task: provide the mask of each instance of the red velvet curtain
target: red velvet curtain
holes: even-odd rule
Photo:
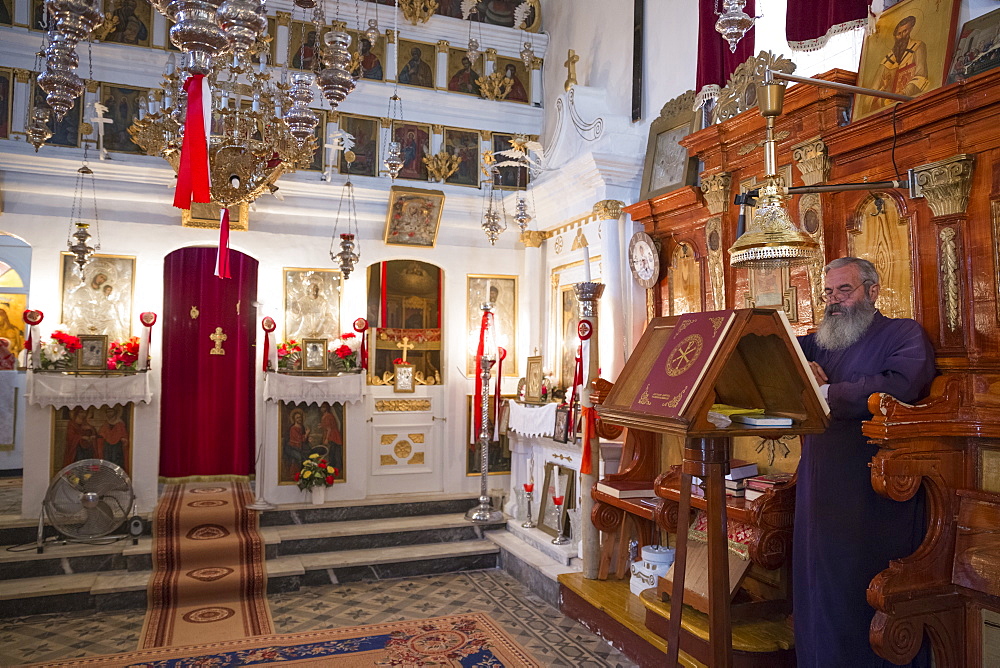
[[[255,334],[254,320],[258,264],[256,260],[236,251],[230,251],[231,279],[219,279],[213,275],[217,248],[181,248],[165,257],[164,278],[163,359],[161,405],[160,476],[171,478],[200,475],[248,475],[253,471],[255,432]],[[226,338],[220,345],[225,354],[213,354],[215,329],[220,327]]]
[[[797,48],[805,47],[802,43],[824,37],[835,26],[867,18],[871,0],[811,0],[807,2],[789,2],[786,14],[786,40]],[[816,44],[817,49],[822,44]]]
[[[717,18],[716,12],[721,4],[719,0],[699,0],[699,29],[698,38],[697,85],[696,91],[700,91],[704,86],[713,84],[724,86],[729,78],[738,66],[756,54],[754,47],[755,28],[751,28],[738,43],[735,52],[730,52],[729,45],[715,29]],[[755,8],[755,0],[748,0],[743,11],[752,17],[756,15]],[[812,4],[802,2],[789,4]]]

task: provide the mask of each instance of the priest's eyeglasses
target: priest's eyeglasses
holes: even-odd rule
[[[822,297],[823,303],[838,303],[846,300],[856,291],[868,283],[864,281],[853,288],[848,285],[840,286],[834,289],[826,288],[823,292]]]

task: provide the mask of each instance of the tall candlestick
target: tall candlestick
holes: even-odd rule
[[[528,461],[528,476],[529,484],[534,484],[534,460],[532,455]]]
[[[591,282],[592,279],[590,263],[590,257],[589,246],[583,246],[584,254],[583,260],[584,274],[584,282]]]
[[[555,476],[554,489],[554,496],[561,497],[562,495],[560,491],[561,487],[560,482],[560,467],[554,467],[553,471]]]

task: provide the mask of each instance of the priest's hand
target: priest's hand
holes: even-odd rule
[[[826,384],[829,382],[826,374],[822,367],[815,361],[811,361],[809,364],[810,369],[813,373],[817,381],[821,385]]]

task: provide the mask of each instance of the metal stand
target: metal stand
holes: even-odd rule
[[[527,504],[527,519],[521,526],[524,528],[534,528],[538,525],[533,520],[531,506],[533,486],[532,484],[524,484],[525,490],[525,496]],[[528,489],[530,486],[532,489]]]
[[[480,370],[482,383],[481,398],[481,424],[479,436],[481,479],[481,486],[479,504],[466,512],[465,519],[472,522],[481,523],[495,523],[503,521],[503,512],[491,508],[491,502],[488,492],[488,459],[490,438],[489,421],[489,387],[490,369],[495,361],[489,351],[484,353],[480,359]],[[483,303],[481,308],[485,313],[491,310],[493,304]]]
[[[554,504],[556,507],[556,512],[558,517],[559,533],[556,538],[552,539],[551,543],[555,545],[564,545],[570,543],[571,539],[565,535],[565,523],[562,516],[561,510],[562,504],[560,503],[555,503],[555,496],[554,499]]]
[[[267,416],[266,399],[263,408],[264,415],[262,419],[264,423],[264,428],[262,432],[261,440],[258,447],[256,464],[255,489],[255,499],[253,503],[247,505],[246,508],[259,511],[272,510],[276,509],[277,505],[266,500],[263,491],[264,483],[265,459],[263,451],[264,449],[264,434],[267,434]]]

